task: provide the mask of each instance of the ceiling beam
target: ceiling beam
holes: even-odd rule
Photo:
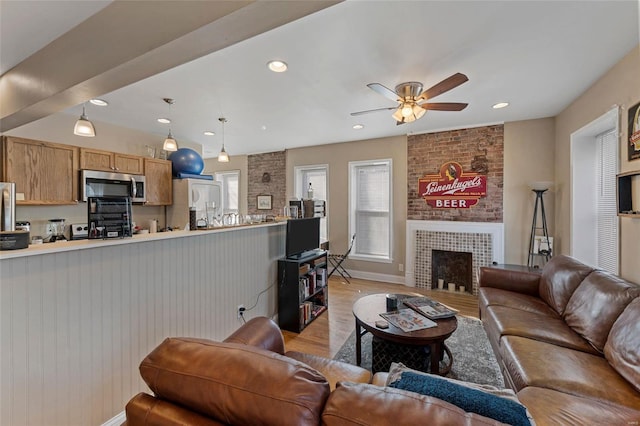
[[[332,0],[310,1],[152,1],[115,1],[19,64],[0,77],[0,131],[5,132],[123,87],[237,43],[340,2]]]

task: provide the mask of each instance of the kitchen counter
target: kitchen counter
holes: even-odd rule
[[[269,222],[260,224],[192,231],[176,231],[137,235],[124,239],[67,241],[31,246],[26,249],[0,252],[0,394],[2,398],[0,425],[81,424],[122,424],[125,404],[136,394],[148,389],[140,377],[138,367],[143,358],[169,336],[187,336],[221,340],[237,329],[242,323],[237,314],[239,304],[248,307],[243,316],[248,320],[256,316],[276,317],[277,313],[277,261],[285,255],[286,222]]]
[[[103,239],[64,241],[60,241],[53,243],[47,243],[32,245],[24,249],[0,251],[0,260],[14,258],[54,253],[71,251],[110,246],[128,244],[132,244],[151,241],[200,236],[207,234],[229,232],[245,230],[260,227],[267,227],[285,225],[286,221],[281,222],[270,222],[232,226],[227,226],[215,228],[192,231],[186,231],[182,230],[174,231],[140,234],[136,234],[129,238]]]

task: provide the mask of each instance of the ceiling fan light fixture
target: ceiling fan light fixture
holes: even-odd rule
[[[83,110],[82,114],[75,124],[74,129],[74,134],[79,136],[88,137],[95,137],[96,134],[95,129],[91,121],[89,121],[86,115],[85,109],[85,105],[83,103]]]
[[[413,115],[414,115],[412,103],[405,102],[401,107],[401,113],[403,117],[407,118]]]

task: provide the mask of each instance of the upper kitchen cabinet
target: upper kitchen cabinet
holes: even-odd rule
[[[78,148],[72,146],[13,137],[2,137],[2,181],[15,182],[17,195],[16,204],[21,205],[51,205],[76,204],[78,191],[78,172],[79,152]]]
[[[118,153],[88,148],[80,148],[80,168],[90,170],[111,171],[123,173],[142,175],[144,166],[143,157]]]
[[[149,158],[144,158],[146,198],[146,205],[172,205],[172,165],[171,161]]]

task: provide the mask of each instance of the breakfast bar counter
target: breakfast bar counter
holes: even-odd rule
[[[241,303],[247,308],[245,315],[247,319],[257,316],[275,317],[277,310],[277,260],[285,255],[286,222],[267,223],[197,231],[177,231],[138,235],[124,239],[59,242],[32,246],[26,249],[0,252],[0,424],[122,424],[124,406],[129,399],[140,391],[148,391],[138,372],[138,367],[143,358],[168,336],[188,336],[220,340],[242,325],[237,316],[237,308]]]

